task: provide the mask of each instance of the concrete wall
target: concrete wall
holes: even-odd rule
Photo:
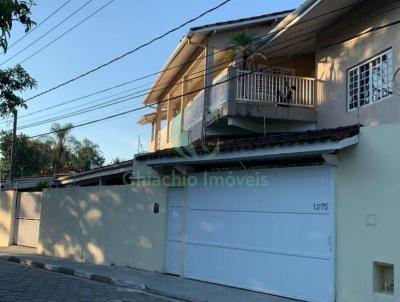
[[[98,263],[105,264],[127,265],[132,267],[154,271],[162,271],[164,266],[164,256],[166,224],[166,189],[161,187],[106,186],[99,187],[54,189],[44,190],[42,204],[42,212],[38,252],[47,255],[66,257]],[[153,203],[160,203],[160,214],[153,214]]]
[[[373,127],[361,127],[360,144],[339,153],[339,163],[337,170],[337,302],[361,302],[400,301],[400,239],[399,235],[400,225],[400,167],[399,163],[400,145],[400,123]],[[394,265],[395,296],[373,293],[373,262],[385,263]]]
[[[0,192],[0,247],[4,247],[8,246],[12,244],[14,229],[15,218],[16,198],[16,193],[13,191],[6,191],[4,192]]]
[[[316,72],[318,87],[317,93],[318,103],[318,128],[335,127],[360,123],[366,125],[376,125],[400,122],[400,96],[393,96],[361,108],[359,113],[355,110],[348,112],[347,107],[347,70],[352,67],[374,56],[391,47],[393,48],[393,62],[394,72],[400,65],[400,24],[352,39],[347,42],[324,49],[316,53]],[[400,14],[400,8],[394,0],[385,0],[379,1],[367,0],[343,18],[338,20],[319,35],[319,46],[328,45],[349,38],[373,27],[387,24],[397,19]]]

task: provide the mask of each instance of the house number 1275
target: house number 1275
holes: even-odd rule
[[[313,206],[313,210],[316,211],[328,211],[329,208],[328,203],[314,203]]]

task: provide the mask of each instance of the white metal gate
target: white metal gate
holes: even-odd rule
[[[189,278],[254,290],[302,300],[332,302],[334,297],[334,168],[325,166],[261,170],[260,172],[252,171],[213,174],[206,177],[199,175],[197,185],[187,187],[187,199],[177,212],[175,222],[180,222],[181,238],[173,236],[176,240],[175,244],[182,247],[183,253],[174,253],[175,257],[181,257],[182,276]],[[267,185],[255,185],[261,176],[267,178]],[[213,176],[222,177],[224,184],[219,177],[219,185],[210,183]],[[167,264],[172,254],[167,250]],[[243,181],[247,176],[250,182]]]
[[[31,247],[37,247],[39,235],[40,218],[41,210],[41,199],[42,193],[38,192],[30,193],[32,192],[19,192],[17,197],[16,210],[16,215],[14,232],[14,236],[13,238],[14,244],[19,245]]]
[[[182,253],[183,227],[184,205],[184,192],[183,188],[169,188],[168,205],[168,223],[167,234],[166,255],[165,268],[166,272],[174,274],[181,274],[182,270]]]

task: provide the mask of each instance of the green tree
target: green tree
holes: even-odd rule
[[[42,141],[29,139],[27,135],[21,134],[17,136],[16,144],[15,173],[16,177],[40,175],[48,174],[52,172],[53,159],[51,155],[51,150],[49,145]],[[7,175],[9,172],[12,137],[12,134],[7,132],[2,131],[0,134],[0,151],[4,156],[2,160],[0,169],[2,175]]]
[[[24,91],[28,89],[32,89],[37,86],[37,82],[32,78],[29,75],[22,66],[18,65],[14,67],[0,70],[0,117],[6,117],[13,113],[16,108],[21,107],[26,107],[25,100],[16,94]],[[0,48],[2,48],[4,53],[6,53],[8,48],[8,41],[14,22],[20,23],[21,25],[25,27],[25,32],[29,31],[35,23],[31,18],[31,8],[34,4],[33,0],[28,0],[24,1],[20,0],[0,0]]]
[[[16,156],[15,161],[16,165],[15,174],[16,177],[43,175],[52,175],[55,173],[62,173],[74,169],[85,171],[90,169],[92,165],[103,166],[105,159],[97,144],[86,138],[81,142],[76,139],[71,133],[73,125],[67,124],[62,126],[54,123],[51,129],[54,132],[53,136],[42,139],[30,139],[26,134],[18,134],[16,142]],[[8,175],[9,171],[12,139],[12,132],[0,131],[0,151],[4,156],[1,162],[1,175]]]
[[[62,126],[58,123],[54,123],[51,128],[52,135],[47,138],[47,143],[51,146],[52,150],[54,165],[53,163],[55,173],[59,173],[63,171],[66,167],[70,167],[73,159],[73,155],[72,153],[73,147],[77,142],[76,138],[71,134],[73,126],[70,122]]]
[[[111,160],[110,164],[113,165],[121,163],[127,160],[123,159],[122,159],[118,157],[114,158],[113,160]]]
[[[229,39],[227,43],[228,52],[228,56],[232,59],[238,59],[240,63],[238,64],[242,69],[246,70],[249,66],[249,62],[253,61],[258,57],[260,57],[266,61],[266,57],[259,51],[265,43],[264,39],[257,38],[255,33],[250,32],[246,31],[240,31],[240,32],[233,34]]]
[[[85,138],[82,142],[75,142],[74,155],[73,166],[81,171],[85,171],[90,169],[92,165],[98,166],[102,166],[104,164],[105,160],[99,148],[99,145],[94,143],[90,139]]]

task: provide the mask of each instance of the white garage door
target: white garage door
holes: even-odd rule
[[[189,186],[187,190],[187,204],[185,215],[186,219],[182,226],[185,240],[182,246],[184,260],[182,269],[184,277],[218,283],[309,301],[333,301],[334,297],[334,241],[334,169],[326,167],[307,167],[303,168],[273,169],[260,171],[258,175],[253,171],[236,172],[232,174],[215,174],[198,176],[198,186]],[[258,185],[250,179],[266,177],[268,182],[266,186]],[[212,180],[212,176],[224,176],[224,186],[218,185]],[[242,182],[248,178],[249,183]]]
[[[31,247],[37,247],[39,235],[39,230],[41,210],[41,193],[39,192],[37,193],[19,192],[17,198],[16,217],[15,221],[14,238],[14,244]]]

